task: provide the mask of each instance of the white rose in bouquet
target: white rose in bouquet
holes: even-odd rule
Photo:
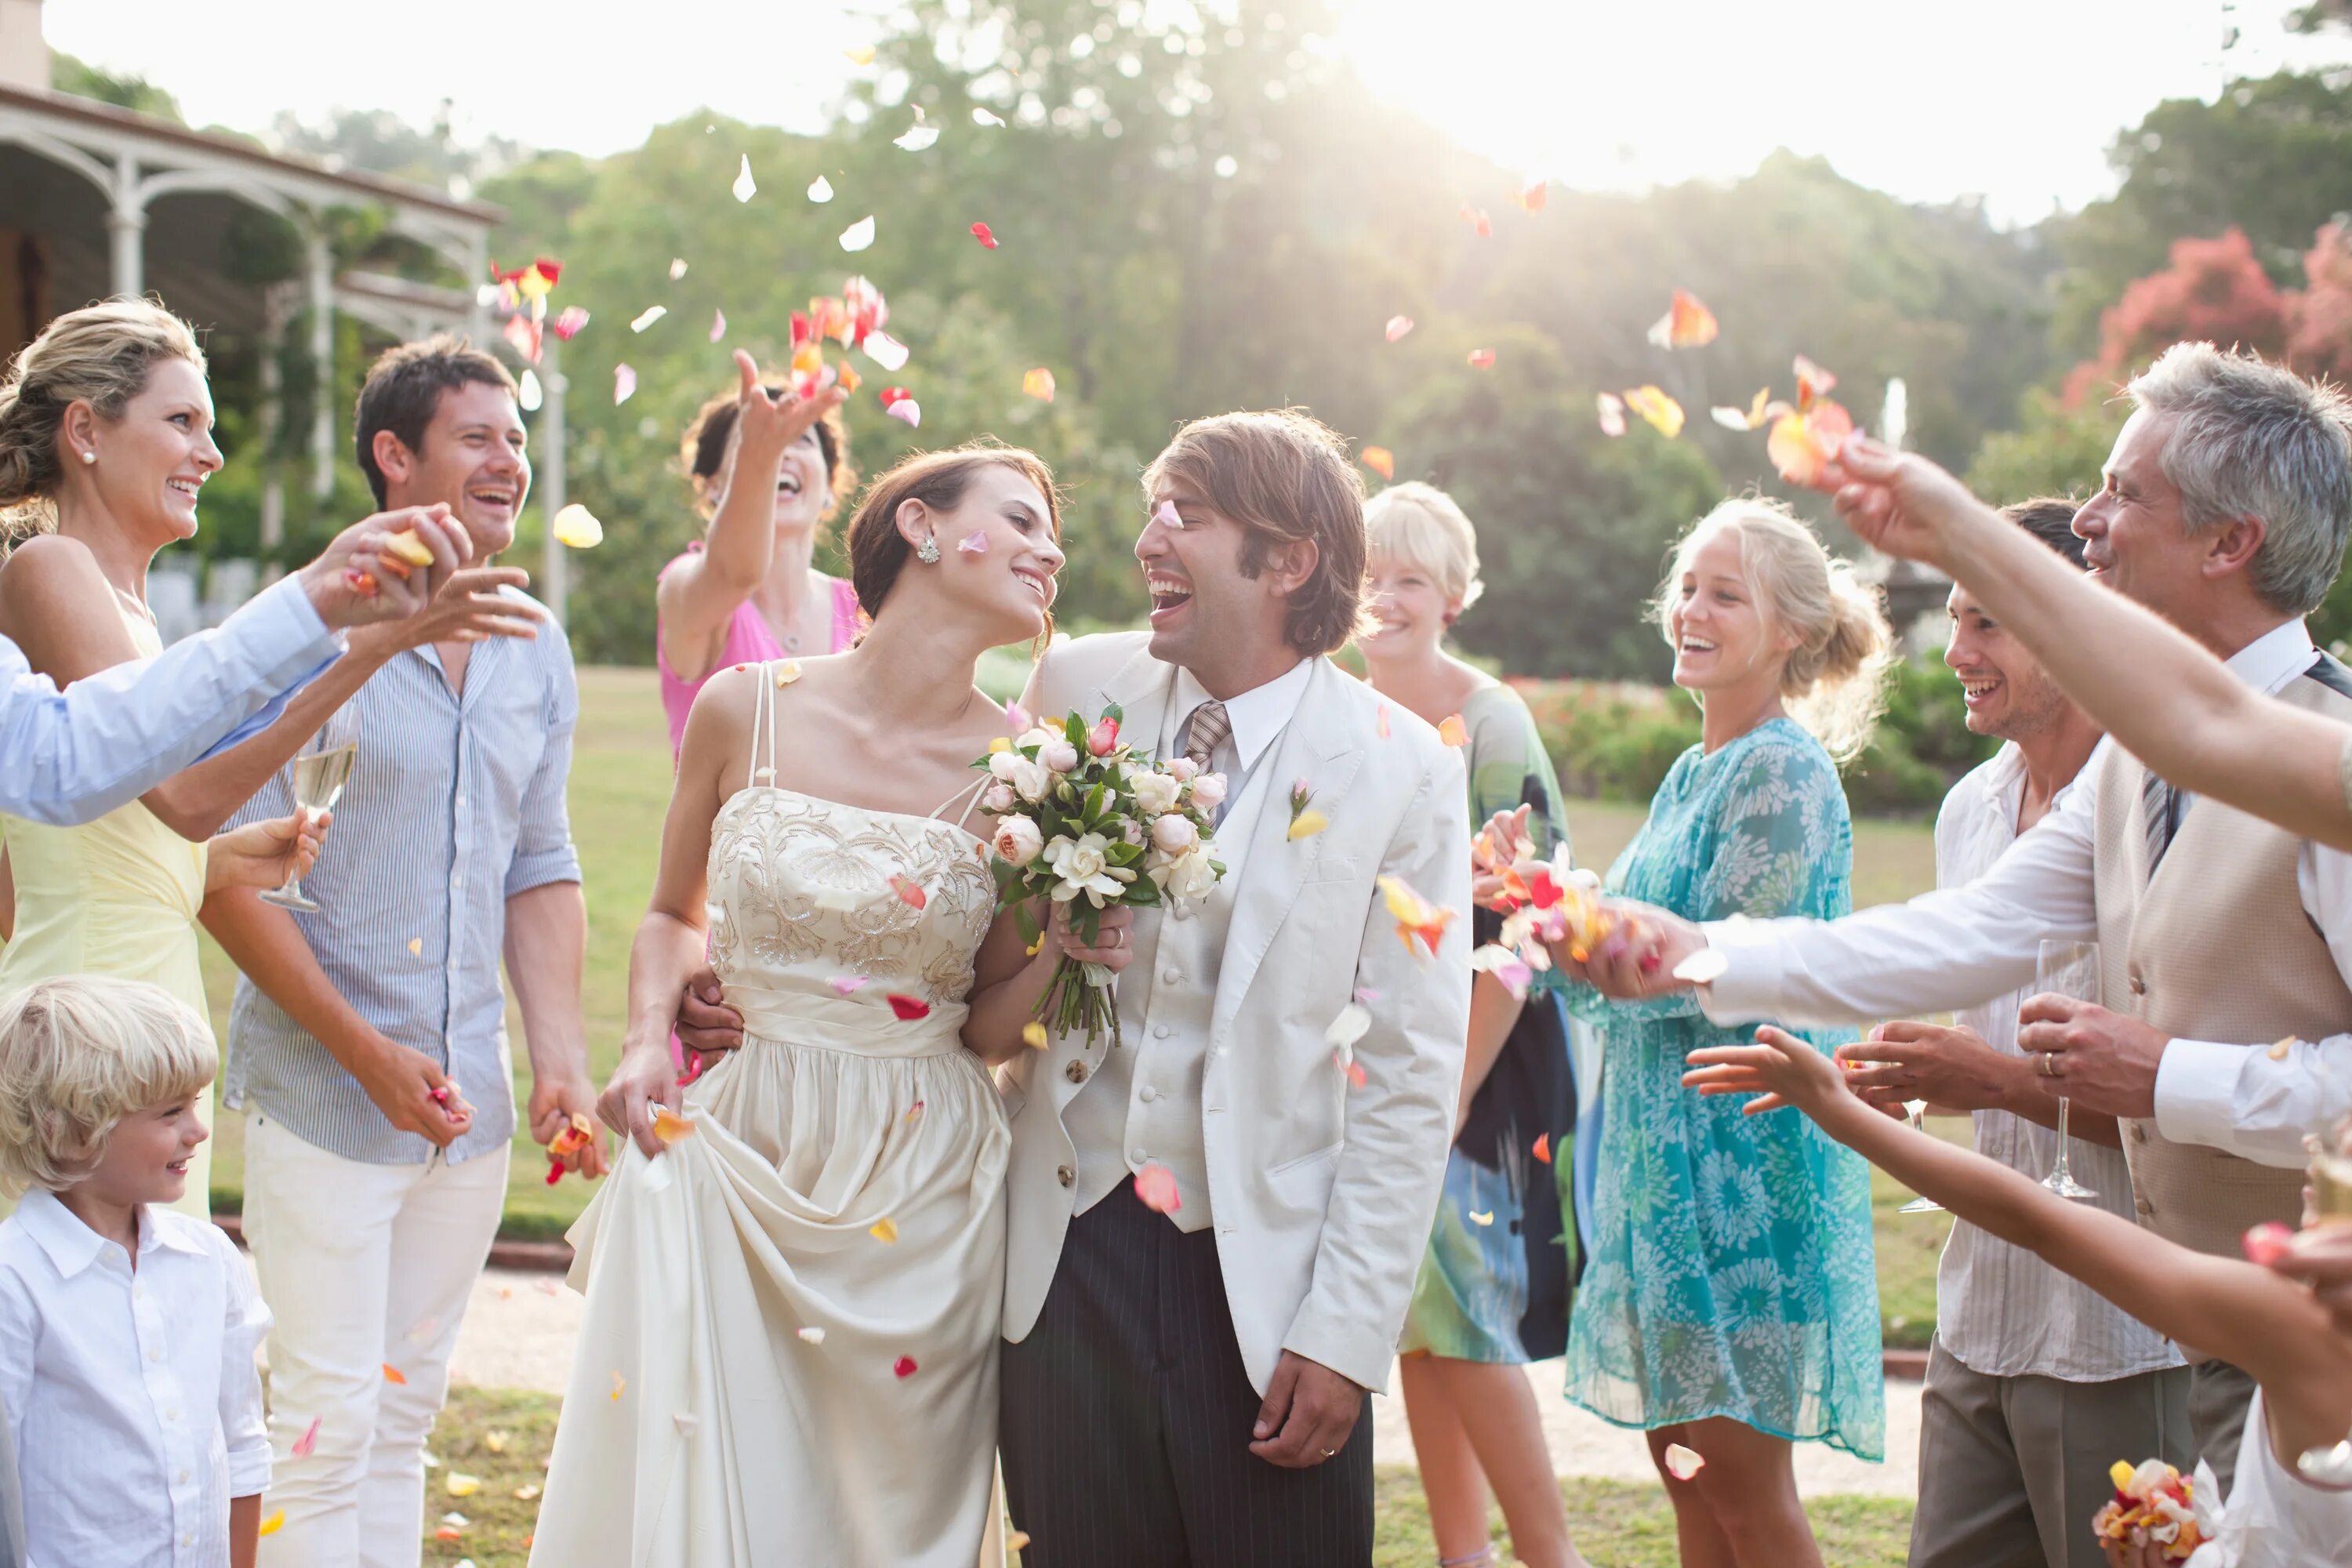
[[[1015,867],[1026,867],[1037,858],[1044,847],[1043,835],[1036,823],[1026,816],[1008,816],[998,822],[991,847],[996,854]]]
[[[1077,767],[1078,758],[1077,749],[1065,739],[1048,740],[1038,752],[1036,761],[1049,771],[1058,774],[1066,774]]]
[[[1108,859],[1108,841],[1099,833],[1087,833],[1075,839],[1058,835],[1044,850],[1046,864],[1059,880],[1050,894],[1055,902],[1069,902],[1083,893],[1099,909],[1106,900],[1117,900],[1126,891],[1121,879],[1116,875]]]
[[[1055,741],[1064,738],[1059,729],[1049,729],[1043,726],[1036,726],[1024,731],[1014,742],[1015,748],[1024,751],[1033,747],[1041,747]]]
[[[1010,781],[1013,787],[1022,799],[1032,804],[1043,801],[1055,785],[1058,776],[1038,763],[1018,758]]]
[[[1212,860],[1212,845],[1205,840],[1190,851],[1175,858],[1171,861],[1160,885],[1168,897],[1183,901],[1196,900],[1206,896],[1214,887],[1219,874]]]
[[[1164,764],[1165,771],[1180,784],[1192,781],[1201,771],[1201,765],[1189,757],[1176,757]]]
[[[1192,781],[1192,803],[1204,812],[1213,812],[1225,801],[1227,788],[1227,779],[1223,773],[1209,773],[1201,774]]]
[[[1130,784],[1139,811],[1144,816],[1157,817],[1174,809],[1181,792],[1181,785],[1178,780],[1165,773],[1139,769],[1130,774]]]
[[[1119,826],[1120,835],[1124,842],[1130,846],[1140,847],[1145,843],[1145,834],[1142,825],[1131,818],[1121,819]]]
[[[1018,770],[1027,760],[1017,751],[1008,748],[991,752],[988,756],[989,772],[996,779],[1009,784],[1015,779]]]
[[[1019,804],[1017,795],[1010,784],[1000,781],[991,784],[983,794],[981,809],[992,816],[1003,816],[1013,813]]]
[[[1195,847],[1199,841],[1199,831],[1190,818],[1171,812],[1158,816],[1151,825],[1150,835],[1155,847],[1173,857],[1180,857]]]

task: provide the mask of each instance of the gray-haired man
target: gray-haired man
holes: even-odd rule
[[[2352,859],[2213,802],[2188,800],[2112,747],[2087,767],[2076,790],[1970,884],[1832,922],[1696,927],[1654,910],[1640,951],[1621,938],[1595,952],[1591,978],[1611,995],[1648,995],[1681,984],[1666,977],[1691,951],[1712,943],[1728,962],[1703,1005],[1721,1023],[1768,1017],[1807,1024],[1895,1016],[1980,1004],[2032,983],[2042,938],[2098,942],[2105,1005],[2046,995],[2025,1006],[2020,1040],[2046,1091],[2122,1121],[2137,1217],[2160,1234],[2207,1253],[2233,1254],[2249,1226],[2300,1217],[2304,1134],[2352,1069]],[[2352,722],[2352,671],[2314,649],[2303,622],[2337,574],[2352,519],[2352,407],[2340,394],[2257,359],[2191,342],[2171,348],[2128,387],[2136,406],[2106,465],[2103,488],[2076,515],[2093,577],[2164,616],[2227,662],[2241,679],[2289,703]],[[2229,1486],[2252,1381],[2225,1363],[2196,1363],[2189,1408],[2196,1448]]]

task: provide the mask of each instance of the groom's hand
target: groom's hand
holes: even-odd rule
[[[674,1028],[684,1048],[710,1058],[741,1047],[742,1020],[740,1015],[722,1002],[723,993],[713,971],[706,967],[688,978],[683,989]]]
[[[1283,1468],[1304,1468],[1319,1465],[1336,1455],[1345,1445],[1362,1411],[1366,1389],[1331,1369],[1286,1349],[1271,1378],[1255,1426],[1250,1452],[1261,1458]]]

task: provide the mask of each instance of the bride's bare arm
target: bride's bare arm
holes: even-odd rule
[[[652,1105],[674,1103],[677,1079],[667,1041],[684,984],[705,963],[707,868],[713,822],[749,745],[750,714],[758,672],[729,670],[713,679],[699,693],[689,716],[665,827],[654,891],[632,945],[624,1057],[597,1103],[598,1117],[609,1127],[632,1138],[651,1157],[662,1148],[652,1130]]]
[[[1013,1060],[1033,1046],[1026,1033],[1063,955],[1123,972],[1132,955],[1133,910],[1121,907],[1103,911],[1094,946],[1084,945],[1067,927],[1067,905],[1055,905],[1032,954],[1011,911],[1001,913],[993,922],[978,956],[969,1013],[961,1036],[965,1046],[992,1067]]]

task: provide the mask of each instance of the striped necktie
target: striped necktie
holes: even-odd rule
[[[1193,710],[1187,721],[1184,754],[1204,772],[1211,770],[1211,758],[1216,748],[1224,742],[1232,733],[1230,721],[1224,704],[1213,699],[1203,702]]]
[[[2144,820],[2147,837],[2148,876],[2152,879],[2178,828],[2180,797],[2177,789],[2152,771],[2144,768],[2142,795]]]

